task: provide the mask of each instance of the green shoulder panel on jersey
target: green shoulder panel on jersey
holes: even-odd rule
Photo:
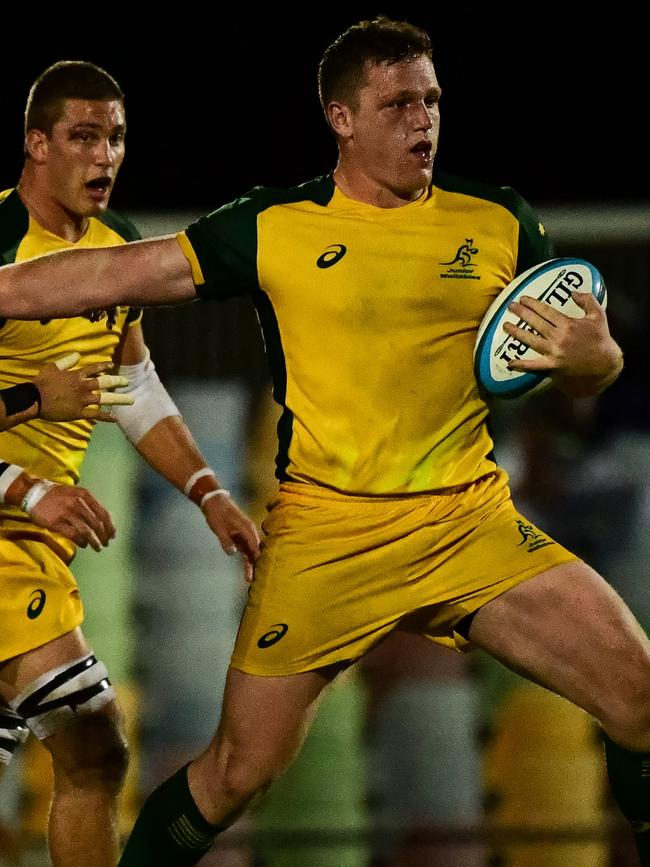
[[[14,262],[19,245],[29,228],[29,215],[15,188],[5,196],[0,193],[0,264],[8,264]]]
[[[435,172],[433,179],[433,184],[448,192],[454,192],[491,201],[507,209],[519,223],[519,235],[516,274],[520,274],[532,266],[555,256],[552,243],[543,224],[529,203],[516,191],[512,187],[491,185],[459,177],[442,172]]]
[[[18,248],[29,227],[29,215],[16,190],[0,192],[0,266],[14,262]],[[7,320],[3,318],[0,321],[0,328],[4,327]]]
[[[245,195],[201,218],[186,229],[186,233],[198,260],[205,280],[204,284],[197,286],[197,292],[201,298],[223,300],[229,297],[253,293],[258,289],[257,258],[257,219],[259,214],[273,206],[308,201],[325,206],[331,200],[334,190],[333,178],[329,175],[320,177],[295,187],[284,189],[261,187],[254,188]]]
[[[97,217],[101,222],[117,233],[121,237],[128,242],[142,239],[141,235],[135,224],[123,215],[116,212],[111,209],[107,209],[103,214]]]

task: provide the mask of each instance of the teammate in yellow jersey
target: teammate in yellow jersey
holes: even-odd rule
[[[283,413],[279,424],[278,491],[264,525],[266,537],[235,647],[218,731],[208,749],[158,788],[143,807],[120,862],[123,867],[196,864],[212,839],[284,770],[300,746],[319,695],[335,674],[396,628],[407,629],[459,648],[477,646],[593,714],[604,730],[611,784],[623,812],[642,830],[650,820],[650,643],[624,603],[600,576],[519,514],[511,502],[506,475],[495,463],[486,424],[487,410],[473,376],[472,349],[479,322],[495,295],[520,272],[553,254],[543,229],[531,208],[513,190],[485,186],[433,173],[440,121],[440,93],[427,33],[409,24],[382,18],[352,26],[326,49],[319,68],[320,99],[339,148],[334,173],[289,190],[259,189],[199,220],[180,234],[113,249],[64,253],[0,270],[0,315],[34,318],[126,303],[152,305],[249,293],[257,307]],[[539,365],[570,395],[596,395],[614,381],[622,368],[622,352],[610,335],[604,310],[589,296],[577,296],[586,316],[571,320],[527,298],[513,308],[538,334],[508,326],[508,332],[542,353]],[[45,298],[38,290],[45,282],[54,290]],[[649,845],[641,831],[639,849]]]
[[[5,764],[30,729],[53,756],[54,790],[48,833],[51,858],[55,867],[114,867],[118,856],[116,803],[127,763],[126,744],[107,668],[96,658],[80,627],[84,613],[70,565],[76,545],[106,546],[116,532],[110,514],[76,482],[95,420],[112,417],[148,463],[201,508],[208,523],[226,551],[241,550],[249,578],[259,545],[256,529],[220,486],[156,374],[143,338],[138,309],[114,306],[61,321],[47,316],[29,323],[7,317],[0,321],[0,386],[4,409],[0,449],[0,766]],[[43,253],[65,249],[122,245],[138,237],[133,225],[107,207],[123,159],[126,127],[123,94],[115,80],[101,68],[83,61],[63,61],[48,68],[33,84],[25,111],[25,165],[17,187],[0,194],[0,256],[4,262],[18,262]],[[40,288],[43,296],[57,291],[45,281]]]

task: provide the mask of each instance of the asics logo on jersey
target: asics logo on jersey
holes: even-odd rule
[[[338,244],[333,244],[326,249],[316,261],[317,266],[322,269],[328,268],[340,261],[347,251],[346,245]]]
[[[471,258],[479,253],[479,249],[473,246],[473,238],[466,238],[465,243],[460,245],[457,250],[455,257],[451,261],[438,263],[444,265],[453,265],[458,263],[465,267],[466,267],[472,264]]]
[[[271,629],[261,636],[257,643],[258,648],[263,649],[267,648],[278,642],[288,632],[288,625],[284,623],[280,623],[272,625]]]
[[[36,619],[41,613],[45,605],[46,599],[46,595],[45,591],[41,589],[36,589],[30,595],[30,601],[27,608],[27,617],[31,620]]]

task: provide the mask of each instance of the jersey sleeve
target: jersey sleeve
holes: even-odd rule
[[[541,220],[529,203],[517,191],[509,190],[513,200],[511,209],[519,224],[519,233],[516,274],[517,275],[539,263],[555,257],[555,253],[553,245]]]
[[[253,190],[245,196],[226,205],[193,223],[178,235],[179,242],[190,263],[198,295],[203,298],[222,300],[251,293],[258,287],[257,260],[257,246],[258,216],[262,207],[259,195]]]

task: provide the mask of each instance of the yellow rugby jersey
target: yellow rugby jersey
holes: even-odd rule
[[[259,188],[194,223],[177,237],[192,266],[198,294],[208,300],[249,293],[257,308],[274,380],[274,396],[284,409],[279,425],[278,477],[360,494],[390,494],[434,490],[471,482],[496,468],[486,421],[489,412],[473,378],[472,351],[480,320],[495,296],[516,274],[553,255],[545,230],[528,204],[512,188],[490,187],[436,173],[433,184],[417,201],[388,210],[349,199],[337,188],[329,175],[286,191]]]
[[[0,387],[8,387],[34,377],[44,364],[77,350],[81,355],[80,366],[110,360],[126,326],[140,320],[141,312],[135,308],[121,307],[116,309],[70,319],[32,321],[0,320]],[[62,483],[72,484],[78,481],[81,464],[87,448],[94,422],[87,420],[56,422],[36,419],[0,433],[0,460],[20,465],[36,475]],[[136,228],[128,221],[110,210],[100,218],[90,218],[87,231],[79,241],[73,244],[45,230],[29,214],[15,190],[0,192],[0,264],[18,262],[39,255],[66,248],[103,247],[121,244],[139,237]],[[30,521],[29,517],[8,505],[0,505],[0,532]]]

